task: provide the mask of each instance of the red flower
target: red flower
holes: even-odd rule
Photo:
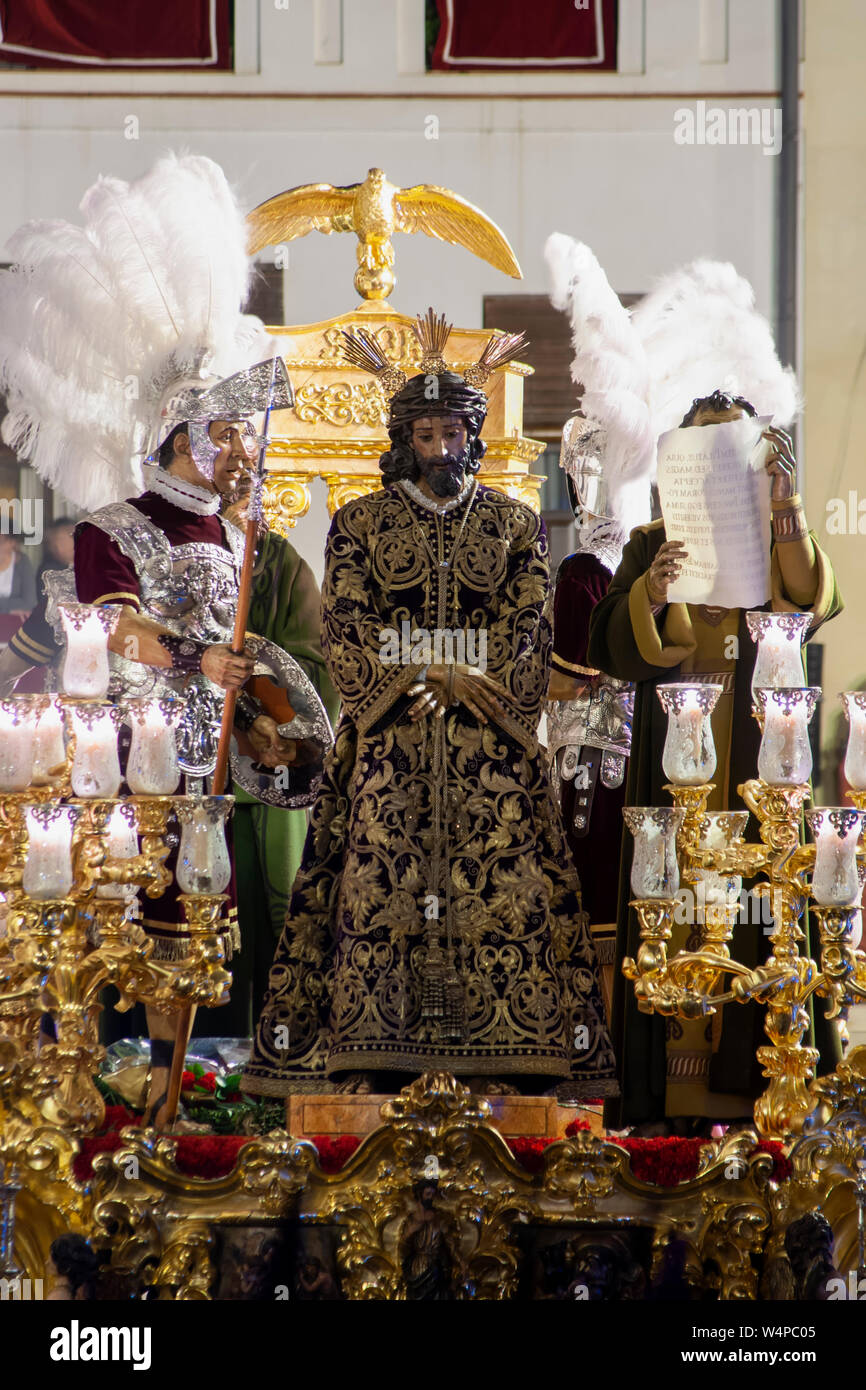
[[[126,1127],[138,1125],[140,1121],[127,1107],[106,1105],[103,1130],[99,1134],[85,1137],[80,1142],[79,1151],[73,1159],[73,1171],[79,1182],[86,1182],[93,1176],[93,1159],[99,1153],[116,1151],[124,1145],[119,1131]]]
[[[546,1136],[518,1136],[513,1138],[506,1139],[507,1144],[518,1161],[531,1173],[540,1173],[544,1163],[544,1151],[551,1143],[556,1142],[554,1138]]]
[[[195,1082],[197,1087],[212,1093],[216,1092],[217,1080],[215,1073],[211,1072],[207,1072],[198,1077]]]
[[[235,1166],[240,1149],[251,1140],[246,1136],[194,1136],[178,1136],[175,1161],[178,1170],[189,1176],[213,1180],[227,1176]]]
[[[758,1143],[752,1153],[765,1153],[773,1157],[774,1162],[770,1177],[771,1181],[778,1183],[786,1181],[792,1176],[793,1166],[790,1159],[785,1153],[781,1141],[766,1140]]]
[[[579,1132],[591,1130],[591,1126],[588,1121],[581,1119],[574,1119],[568,1123],[565,1129],[565,1133],[566,1137],[575,1137]]]
[[[182,1074],[181,1085],[182,1090],[191,1090],[196,1083],[197,1078],[194,1073],[188,1070],[184,1070]]]
[[[697,1138],[660,1137],[647,1139],[625,1137],[609,1141],[629,1152],[632,1173],[640,1180],[650,1184],[666,1187],[674,1187],[695,1177],[697,1173],[701,1149],[708,1141]]]
[[[325,1135],[316,1135],[311,1139],[318,1152],[320,1169],[326,1173],[336,1173],[342,1169],[359,1146],[362,1140],[357,1136],[349,1135],[329,1136]]]

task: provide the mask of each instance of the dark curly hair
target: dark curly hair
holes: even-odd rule
[[[682,420],[680,428],[691,426],[698,413],[704,408],[709,408],[716,411],[728,410],[735,405],[741,407],[748,416],[755,417],[757,413],[756,409],[746,398],[717,390],[707,397],[694,399],[690,408]]]
[[[444,372],[437,376],[421,374],[414,376],[392,397],[388,430],[392,443],[391,448],[380,456],[379,465],[385,484],[404,479],[416,481],[419,471],[412,442],[412,429],[415,421],[428,416],[448,414],[461,417],[465,423],[469,439],[467,453],[466,472],[477,475],[487,447],[479,437],[486,416],[487,398],[483,392],[471,386],[457,373]]]
[[[73,1295],[79,1296],[79,1290],[83,1291],[82,1297],[89,1300],[95,1299],[96,1276],[100,1263],[99,1259],[83,1236],[76,1234],[65,1234],[55,1239],[50,1248],[50,1256],[59,1276],[66,1278],[69,1282]]]

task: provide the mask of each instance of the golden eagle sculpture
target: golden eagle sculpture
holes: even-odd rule
[[[315,230],[325,233],[354,232],[358,239],[355,288],[363,300],[386,300],[395,285],[392,237],[395,232],[412,233],[419,232],[463,247],[513,278],[523,278],[510,243],[496,225],[477,208],[447,188],[424,184],[402,189],[390,183],[381,169],[371,168],[364,182],[344,187],[321,183],[292,188],[263,202],[248,215],[250,255],[256,254],[266,246],[297,238]]]

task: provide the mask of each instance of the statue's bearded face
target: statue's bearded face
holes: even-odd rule
[[[437,497],[447,498],[455,496],[460,492],[469,458],[469,437],[465,419],[455,415],[436,415],[423,417],[413,422],[411,442],[420,474]]]

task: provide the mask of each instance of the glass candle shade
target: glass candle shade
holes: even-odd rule
[[[711,725],[711,714],[722,691],[722,685],[671,683],[656,686],[658,697],[668,716],[667,734],[662,756],[663,770],[669,781],[676,785],[689,786],[706,784],[716,770],[716,756]]]
[[[66,642],[66,651],[63,663],[61,680],[63,692],[68,695],[81,698],[104,699],[107,693],[109,681],[108,640],[118,621],[120,606],[95,606],[86,604],[70,603],[59,606]]]
[[[751,636],[758,646],[752,680],[753,701],[759,688],[782,688],[805,687],[801,647],[813,615],[802,613],[770,613],[754,610],[746,613],[746,623]]]
[[[759,689],[755,691],[756,701],[765,718],[758,758],[758,772],[761,779],[771,785],[796,785],[808,782],[812,770],[813,760],[808,734],[808,726],[821,693],[820,687],[806,687],[800,688],[783,687],[775,689]]]
[[[112,812],[105,836],[106,859],[115,860],[130,858],[138,854],[138,839],[135,827],[135,809],[130,803],[116,805]],[[118,898],[131,897],[136,891],[135,885],[118,883],[104,883],[97,887],[97,896],[104,898]]]
[[[636,899],[673,898],[679,890],[679,871],[676,852],[676,835],[684,820],[685,811],[679,808],[640,808],[628,807],[623,809],[624,821],[635,838],[631,874],[631,888]]]
[[[182,892],[188,894],[222,894],[230,881],[231,869],[225,835],[226,820],[234,804],[233,797],[210,796],[192,801],[179,802],[176,809],[182,826],[176,873],[177,885]]]
[[[72,707],[73,725],[76,741],[71,773],[71,783],[74,794],[79,797],[109,799],[117,795],[121,780],[117,741],[117,730],[123,718],[122,707],[105,704],[88,706]]]
[[[63,711],[58,699],[51,698],[38,716],[35,733],[32,781],[33,785],[44,785],[50,782],[64,770],[66,760]]]
[[[722,850],[731,848],[743,842],[749,815],[749,811],[724,811],[705,813],[700,819],[698,845],[700,849],[715,849]]]
[[[805,817],[815,838],[815,859],[811,888],[813,898],[820,906],[843,907],[859,904],[862,888],[856,854],[866,812],[848,808],[831,807],[806,810]]]
[[[175,733],[182,711],[181,702],[168,698],[145,698],[128,700],[127,707],[132,735],[126,770],[126,779],[132,793],[149,796],[171,795],[177,788],[180,777]]]
[[[69,893],[73,882],[71,850],[73,832],[80,812],[78,807],[59,805],[32,805],[25,808],[28,837],[27,857],[22,875],[22,888],[25,895],[38,900],[65,898]]]
[[[698,849],[725,850],[743,842],[749,813],[745,811],[708,812],[700,819]],[[738,900],[742,887],[742,876],[734,873],[722,873],[715,870],[703,870],[700,882],[705,904],[730,906]]]
[[[0,792],[23,792],[32,784],[35,738],[38,713],[45,699],[36,694],[0,699]]]
[[[843,703],[849,722],[849,733],[844,768],[844,775],[850,787],[855,791],[866,790],[866,691],[855,691],[842,693],[840,697]]]

